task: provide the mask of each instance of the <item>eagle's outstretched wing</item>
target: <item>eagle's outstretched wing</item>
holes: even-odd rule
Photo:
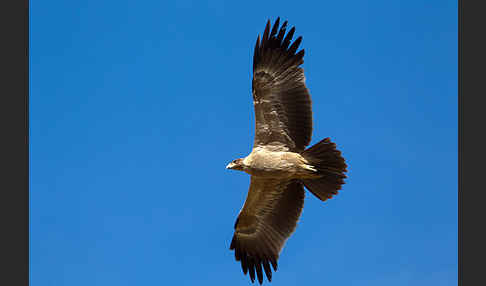
[[[297,180],[284,181],[272,179],[261,178],[252,176],[249,191],[244,205],[238,216],[235,225],[235,231],[230,248],[235,251],[235,257],[237,261],[241,261],[241,265],[245,276],[248,272],[253,283],[255,279],[255,271],[260,285],[263,281],[263,271],[265,272],[268,280],[271,281],[272,275],[270,264],[277,270],[277,261],[280,252],[286,241],[293,232],[295,228],[303,207],[305,194],[303,186],[301,182]]]
[[[294,152],[302,152],[311,141],[312,129],[312,112],[310,95],[305,85],[305,79],[303,69],[299,67],[303,62],[304,50],[296,51],[302,40],[300,36],[291,44],[292,37],[295,31],[294,27],[286,34],[287,21],[279,28],[279,17],[270,32],[271,25],[269,19],[262,37],[258,36],[254,51],[252,91],[255,111],[255,119],[256,123],[254,147],[269,145],[280,146]]]

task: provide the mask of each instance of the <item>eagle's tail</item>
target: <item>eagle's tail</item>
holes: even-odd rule
[[[336,144],[331,142],[329,138],[326,138],[304,151],[302,155],[317,171],[317,173],[323,177],[315,179],[306,179],[302,180],[306,188],[318,198],[323,201],[334,196],[344,183],[344,179],[347,177],[345,174],[347,166],[343,157],[342,156],[340,151],[336,149]]]

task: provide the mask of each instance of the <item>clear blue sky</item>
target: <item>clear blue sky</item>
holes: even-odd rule
[[[358,285],[457,285],[457,1],[226,1],[53,1],[30,1],[30,277],[32,286],[163,285],[249,285],[249,277],[243,275],[229,248],[235,220],[247,194],[249,175],[225,169],[227,162],[250,153],[254,134],[254,117],[251,96],[251,68],[253,48],[258,33],[262,33],[267,19],[281,16],[303,36],[302,47],[306,49],[304,69],[313,100],[314,126],[312,144],[327,136],[338,144],[349,164],[349,179],[339,195],[323,204],[307,192],[303,214],[296,231],[284,247],[272,285]]]

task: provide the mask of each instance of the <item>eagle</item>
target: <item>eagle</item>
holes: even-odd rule
[[[287,20],[280,26],[279,16],[272,27],[268,19],[262,38],[258,35],[254,49],[253,66],[252,92],[256,123],[253,149],[247,157],[234,160],[228,164],[226,168],[245,172],[250,175],[250,185],[247,197],[234,225],[235,231],[229,248],[234,252],[236,261],[240,261],[244,275],[249,274],[252,284],[256,276],[262,285],[264,272],[270,283],[272,278],[272,268],[276,272],[279,255],[286,241],[294,231],[303,208],[305,191],[304,187],[320,200],[325,201],[333,197],[343,185],[347,166],[341,153],[330,139],[326,138],[306,149],[311,140],[313,120],[310,94],[305,84],[304,70],[300,67],[303,63],[304,50],[297,51],[302,40],[301,36],[291,42],[296,28],[292,27],[286,34]]]

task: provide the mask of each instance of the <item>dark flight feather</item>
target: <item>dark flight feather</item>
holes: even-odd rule
[[[282,49],[286,51],[289,46],[292,38],[295,32],[295,27],[292,27],[291,29],[285,38],[283,43],[282,44]]]

